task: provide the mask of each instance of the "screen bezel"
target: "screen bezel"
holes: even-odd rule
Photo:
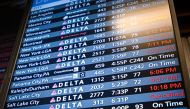
[[[183,80],[184,84],[184,88],[186,92],[186,97],[189,108],[190,106],[190,94],[187,92],[190,92],[190,87],[187,87],[190,85],[190,81],[189,74],[187,69],[187,65],[186,63],[184,50],[182,44],[182,42],[179,29],[177,18],[174,5],[174,1],[172,0],[168,0],[169,4],[170,11],[172,22],[173,27],[174,31],[173,31],[175,35],[176,43],[177,47],[178,51],[177,49],[179,56],[180,65],[182,72]]]
[[[3,82],[0,93],[0,98],[1,96],[0,102],[1,106],[0,104],[0,109],[4,109],[4,108],[8,94],[9,89],[11,82],[12,78],[15,68],[16,62],[18,57],[19,51],[21,46],[25,31],[30,14],[30,10],[32,6],[32,0],[25,0],[24,6],[25,4],[23,16],[21,20],[21,23],[20,23],[18,32],[16,36],[16,38],[11,54],[8,66],[6,70],[6,71]]]
[[[30,11],[32,6],[32,0],[26,0],[26,5],[27,3],[23,17],[23,19],[20,26],[14,46],[9,63],[9,65],[7,68],[5,76],[6,79],[4,80],[2,85],[2,89],[0,93],[0,98],[1,96],[0,103],[0,109],[4,109],[5,103],[6,105],[6,101],[8,94],[8,93],[12,78],[15,68],[19,53],[21,47],[22,41],[24,37],[25,29],[26,29],[28,20],[30,15]],[[179,54],[180,66],[182,70],[183,80],[184,82],[187,99],[188,106],[190,106],[190,94],[187,93],[190,92],[190,87],[188,87],[188,85],[190,86],[190,81],[189,74],[187,69],[187,65],[185,60],[184,51],[182,45],[179,29],[178,25],[177,18],[175,11],[175,9],[174,5],[173,0],[168,0],[169,6],[172,22],[173,27],[174,31],[178,54]]]

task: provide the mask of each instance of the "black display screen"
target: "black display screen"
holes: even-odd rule
[[[20,49],[7,98],[5,108],[32,109],[188,109],[181,67],[178,54],[176,42],[168,0],[33,0],[33,4],[31,9],[29,18],[26,25],[25,32]]]

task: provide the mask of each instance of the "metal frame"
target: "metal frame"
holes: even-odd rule
[[[16,39],[13,49],[8,66],[6,70],[5,77],[3,78],[5,78],[2,85],[2,89],[0,93],[0,109],[4,109],[4,107],[8,93],[12,78],[13,74],[15,69],[16,61],[18,57],[19,52],[23,37],[24,37],[25,29],[26,25],[27,27],[27,22],[29,17],[31,5],[32,4],[32,0],[25,0],[26,7],[25,8],[24,16],[23,16],[21,24],[19,25],[19,29]]]
[[[176,37],[176,42],[179,56],[180,64],[182,72],[184,83],[186,94],[188,106],[190,106],[190,81],[189,74],[187,68],[186,60],[185,59],[185,55],[181,40],[179,29],[178,25],[177,18],[176,14],[173,0],[168,0],[169,2],[170,11],[173,25],[174,32]]]
[[[8,93],[12,78],[13,74],[15,69],[16,61],[18,57],[19,52],[24,35],[26,27],[30,12],[31,4],[32,4],[32,0],[28,0],[26,1],[27,5],[26,8],[27,10],[25,11],[23,21],[20,26],[19,32],[17,36],[16,43],[15,43],[11,58],[10,57],[9,65],[7,69],[4,82],[2,86],[2,89],[0,95],[1,99],[0,100],[0,109],[4,109],[4,107]],[[186,64],[184,53],[181,41],[179,29],[177,21],[177,17],[176,17],[174,5],[173,0],[168,0],[170,8],[172,21],[173,23],[174,32],[176,37],[177,46],[180,60],[180,64],[182,69],[185,86],[188,105],[190,106],[190,93],[189,94],[186,92],[190,92],[190,84],[189,76]]]

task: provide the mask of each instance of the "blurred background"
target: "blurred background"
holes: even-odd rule
[[[14,44],[19,27],[19,26],[22,21],[23,14],[26,6],[26,1],[24,0],[0,0],[0,86],[3,82],[3,79],[7,79],[5,78],[4,77],[5,73],[8,63],[10,56],[12,52],[12,48]],[[190,72],[190,10],[189,1],[187,0],[179,1],[181,0],[174,0],[177,17],[181,35],[186,58],[187,63],[189,67],[188,66]]]

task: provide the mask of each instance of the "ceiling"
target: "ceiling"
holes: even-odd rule
[[[189,0],[184,0],[182,1],[178,0],[174,0],[176,11],[177,16],[178,18],[178,22],[182,36],[190,36],[190,11]]]
[[[17,33],[17,32],[20,22],[21,21],[24,8],[24,4],[25,0],[0,0],[0,15],[1,13],[0,20],[0,35],[4,34],[7,35],[5,34],[9,34],[13,33],[11,34]]]

